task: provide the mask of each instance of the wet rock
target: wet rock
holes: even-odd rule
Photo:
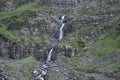
[[[34,80],[45,80],[47,74],[48,66],[46,62],[45,64],[44,64],[37,68],[34,69],[36,70],[33,70],[32,75],[33,73]]]
[[[91,47],[87,47],[87,46],[83,48],[84,51],[88,51],[90,48]]]
[[[90,78],[89,76],[89,80],[96,80],[95,77],[91,76]]]

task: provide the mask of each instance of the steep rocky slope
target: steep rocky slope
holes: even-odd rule
[[[46,59],[49,50],[54,47],[53,55],[52,58],[53,62],[51,62],[46,78],[46,80],[120,80],[120,61],[119,63],[120,57],[120,14],[119,16],[120,10],[120,1],[118,0],[61,0],[16,0],[2,0],[0,3],[0,60],[0,78],[5,77],[10,78],[6,80],[33,80],[32,71],[35,67],[39,68]],[[62,41],[58,41],[59,31],[61,24],[58,17],[64,14],[66,15],[66,24],[64,28],[64,37]],[[36,57],[34,58],[30,56]]]

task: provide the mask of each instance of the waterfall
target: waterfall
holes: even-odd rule
[[[51,61],[52,51],[53,53],[53,47],[49,52],[47,57],[47,61]]]
[[[35,80],[44,80],[46,78],[44,76],[46,75],[48,67],[49,67],[49,64],[51,60],[53,49],[52,47],[48,53],[47,58],[47,59],[45,64],[43,64],[41,69],[36,69],[33,71],[34,77],[35,75]],[[61,18],[62,27],[61,25],[60,30],[59,39],[60,41],[63,37],[63,29],[65,25],[65,16],[64,14]],[[37,75],[37,76],[36,77],[36,75]]]
[[[64,18],[65,20],[65,15],[64,15],[62,16],[61,17],[61,23],[63,23]]]
[[[60,41],[63,37],[63,29],[65,24],[63,23],[60,29],[59,39]]]
[[[65,17],[65,16],[64,14],[61,18],[62,27],[61,25],[60,30],[59,39],[60,41],[63,37],[63,29],[65,25],[64,21]]]

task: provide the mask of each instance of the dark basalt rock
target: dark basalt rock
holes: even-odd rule
[[[54,49],[55,53],[58,53],[56,55],[64,55],[65,57],[72,57],[75,56],[76,54],[79,53],[79,49],[76,48],[72,48],[71,46],[67,45],[64,46],[64,45],[63,46],[56,46],[55,49]],[[59,54],[58,54],[59,53]],[[57,58],[57,57],[56,58]]]
[[[3,56],[8,57],[12,59],[21,59],[29,56],[33,54],[34,53],[36,53],[39,49],[40,48],[35,46],[37,45],[33,45],[29,44],[28,45],[20,43],[12,42],[9,41],[9,42],[0,41],[0,46],[1,44],[0,49],[0,55]]]

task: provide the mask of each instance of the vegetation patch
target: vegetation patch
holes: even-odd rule
[[[32,77],[32,73],[31,72],[33,68],[37,65],[37,61],[32,57],[30,57],[20,60],[15,60],[17,61],[13,60],[9,60],[11,61],[12,61],[12,62],[5,65],[5,69],[6,73],[9,73],[7,74],[14,77],[18,80],[33,80]]]
[[[51,71],[48,73],[49,77],[48,75],[48,80],[66,80],[63,78],[63,74],[62,76],[61,73],[55,71]]]
[[[5,25],[1,24],[0,25],[0,38],[6,41],[12,40],[13,41],[17,40],[16,39],[16,38],[11,32],[7,31],[7,27]]]

